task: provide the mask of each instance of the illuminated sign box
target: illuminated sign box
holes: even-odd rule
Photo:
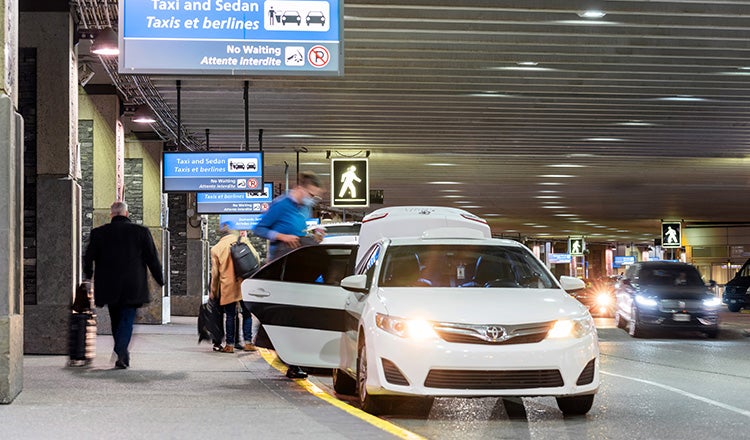
[[[262,213],[266,211],[270,203],[273,199],[273,184],[269,182],[265,182],[263,192],[217,192],[197,193],[196,196],[197,213],[202,214]]]
[[[260,191],[263,184],[263,152],[215,152],[163,152],[162,171],[163,192],[199,192]]]
[[[548,260],[550,264],[570,264],[572,260],[571,254],[563,253],[552,253],[548,255]]]
[[[211,0],[119,0],[119,73],[169,74],[258,75],[275,74],[343,76],[343,0],[281,1]]]
[[[614,268],[618,268],[622,266],[625,266],[635,264],[636,260],[635,256],[614,256],[613,267]]]

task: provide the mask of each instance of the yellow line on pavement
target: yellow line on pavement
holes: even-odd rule
[[[340,409],[356,417],[393,435],[403,439],[414,440],[425,440],[425,438],[365,412],[333,397],[306,379],[294,379],[295,382],[306,390],[311,394]],[[268,364],[282,373],[285,373],[286,366],[276,355],[274,351],[262,348],[257,349],[262,357]]]

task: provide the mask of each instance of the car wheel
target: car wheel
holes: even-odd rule
[[[385,406],[386,398],[382,396],[375,396],[368,394],[366,385],[368,376],[368,365],[366,353],[366,346],[363,340],[359,346],[357,364],[357,388],[360,406],[360,409],[371,414],[376,415],[382,414],[386,410]]]
[[[558,408],[562,411],[565,416],[585,415],[592,407],[594,399],[594,394],[589,395],[565,397],[556,397]]]
[[[731,312],[738,312],[741,310],[741,306],[736,304],[729,304],[728,306],[728,310]]]
[[[333,387],[335,392],[339,394],[350,395],[355,395],[357,392],[357,381],[351,377],[343,371],[339,369],[333,369]]]
[[[626,324],[625,325],[625,321],[621,315],[619,310],[614,311],[614,322],[617,328],[619,328],[624,329]]]
[[[631,317],[628,323],[628,332],[632,337],[637,338],[641,338],[645,336],[645,332],[642,325],[638,321],[637,310],[634,305],[631,313]]]

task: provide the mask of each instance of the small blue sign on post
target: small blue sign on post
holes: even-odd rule
[[[571,254],[567,253],[552,253],[548,255],[548,260],[550,264],[570,264],[572,260]]]
[[[204,74],[225,75],[272,74],[310,75],[343,75],[343,0],[266,0],[262,1],[242,0],[119,0],[119,72],[127,74]]]
[[[635,264],[636,260],[635,256],[614,256],[613,267],[614,268],[620,268],[621,266],[625,266]]]
[[[197,214],[205,214],[260,213],[265,212],[273,198],[273,183],[269,182],[265,182],[263,192],[208,192],[204,193],[200,192],[196,194]]]
[[[162,192],[222,192],[235,191],[244,192],[261,191],[263,187],[263,152],[216,152],[163,152]]]
[[[227,214],[225,215],[221,215],[219,220],[220,224],[226,223],[230,224],[232,229],[239,230],[249,231],[253,229],[258,223],[262,215],[260,214]]]

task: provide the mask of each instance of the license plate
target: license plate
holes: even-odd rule
[[[681,322],[685,322],[690,321],[690,315],[688,314],[674,314],[673,316],[673,320],[676,321]]]
[[[733,299],[729,301],[731,302],[729,303],[732,303],[733,304],[737,302],[737,300]]]

